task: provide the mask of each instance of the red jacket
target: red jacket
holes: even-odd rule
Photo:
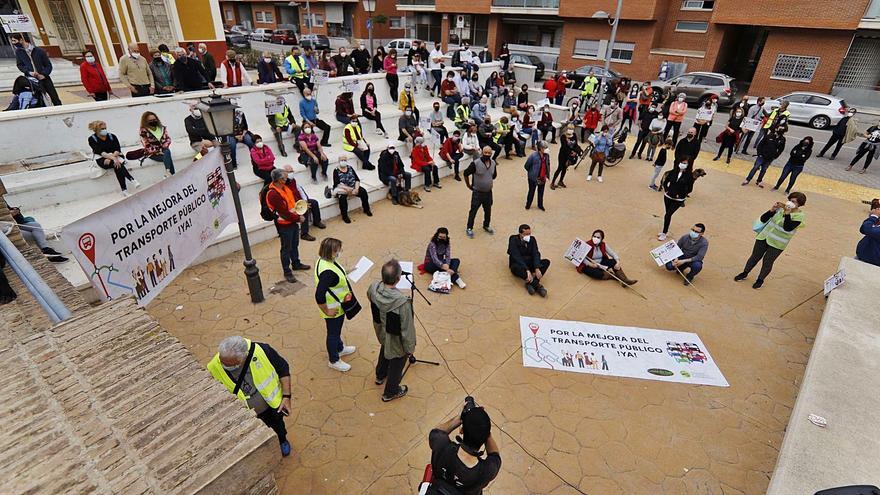
[[[555,98],[557,90],[557,81],[554,79],[549,79],[543,83],[543,89],[547,90],[547,97],[551,99]]]
[[[423,145],[421,146],[415,146],[412,151],[411,156],[412,162],[410,167],[420,173],[424,166],[433,165],[433,160],[430,155],[430,152],[427,146]]]
[[[591,108],[585,112],[583,119],[583,125],[585,128],[594,130],[597,128],[600,118],[600,114],[598,110]]]
[[[462,149],[461,141],[456,141],[451,138],[446,139],[439,152],[440,157],[444,160],[448,162],[453,161],[450,155],[454,152],[455,153],[461,153]]]
[[[109,92],[111,88],[103,69],[100,64],[96,62],[94,65],[84,61],[80,66],[81,82],[88,93],[92,94],[96,93]]]

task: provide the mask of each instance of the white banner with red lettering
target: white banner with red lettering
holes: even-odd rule
[[[136,297],[139,305],[145,306],[191,264],[225,227],[236,221],[233,203],[220,149],[216,148],[203,158],[170,177],[114,204],[64,227],[61,238],[72,252],[102,300],[114,299],[130,294]]]

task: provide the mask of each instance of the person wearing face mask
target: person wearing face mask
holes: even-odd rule
[[[172,68],[175,82],[176,90],[185,92],[201,90],[205,88],[207,82],[208,89],[214,89],[213,82],[209,81],[204,68],[201,63],[186,56],[185,48],[178,47],[174,50],[177,55],[177,60],[173,63]],[[240,82],[245,76],[246,72],[240,62],[234,61],[236,65],[243,74],[236,80]],[[225,84],[229,82],[233,77],[237,77],[237,70],[235,74],[226,79],[221,78],[221,81]],[[248,75],[248,83],[250,82]]]
[[[495,130],[494,141],[498,147],[495,155],[492,159],[497,159],[498,155],[500,155],[500,151],[503,147],[505,154],[505,159],[509,160],[512,159],[510,154],[515,142],[514,137],[516,133],[511,123],[511,119],[503,115],[495,125]],[[517,155],[520,156],[520,152],[517,148]]]
[[[312,124],[305,122],[302,126],[302,131],[298,138],[300,151],[299,162],[304,165],[310,170],[313,183],[317,183],[317,171],[320,165],[322,179],[326,181],[328,177],[327,172],[329,161],[315,132]]]
[[[459,173],[460,161],[464,155],[463,145],[461,139],[461,130],[455,130],[452,136],[444,141],[439,153],[440,157],[446,162],[450,168],[454,168],[454,177],[456,181],[462,181]],[[479,146],[475,141],[472,145]]]
[[[669,271],[673,271],[677,270],[684,274],[686,280],[682,283],[686,286],[691,284],[696,276],[703,268],[703,262],[709,246],[708,240],[704,237],[705,231],[705,225],[702,223],[697,223],[692,226],[691,230],[688,234],[681,237],[678,241],[678,245],[682,252],[680,256],[674,260],[670,261],[665,264],[665,268]]]
[[[444,271],[450,274],[452,282],[459,286],[462,289],[466,288],[466,284],[459,276],[460,259],[451,257],[451,247],[448,228],[441,227],[436,230],[427,248],[424,260],[424,268],[426,272],[432,274],[438,271]]]
[[[683,207],[686,199],[693,189],[694,181],[692,172],[687,161],[677,161],[676,168],[667,172],[662,179],[662,187],[664,191],[664,203],[665,209],[663,229],[658,235],[658,241],[665,241],[668,234],[671,221],[673,215],[679,208]]]
[[[510,58],[511,54],[507,44],[505,41],[502,45],[497,54],[496,59],[502,64],[501,68],[503,72],[508,72],[510,65]]]
[[[574,132],[574,128],[570,126],[565,129],[563,136],[562,134],[558,158],[558,164],[550,185],[551,190],[557,189],[557,179],[559,180],[558,187],[565,188],[567,187],[564,182],[565,175],[568,167],[576,163],[584,150],[578,144]]]
[[[464,68],[466,75],[465,80],[469,79],[473,71],[478,70],[478,60],[474,55],[468,42],[464,42],[459,51],[460,66]],[[453,63],[453,65],[459,65],[454,63]]]
[[[217,80],[217,64],[213,55],[209,52],[205,43],[199,43],[196,57],[203,67],[206,74],[206,79],[209,83]]]
[[[253,174],[262,179],[264,186],[271,183],[271,173],[275,168],[275,157],[270,147],[266,146],[260,135],[254,135],[255,146],[250,151]]]
[[[611,274],[612,271],[617,278],[621,280],[624,286],[637,284],[638,280],[629,279],[622,269],[619,255],[605,243],[605,234],[603,230],[599,229],[592,232],[591,239],[586,243],[590,248],[585,258],[576,268],[577,271],[591,278],[599,280],[609,280],[613,278]]]
[[[300,53],[300,49],[297,45],[291,48],[290,56],[286,57],[283,65],[284,73],[288,75],[289,80],[294,83],[302,94],[304,88],[314,89],[314,85],[310,80],[311,71],[305,59]]]
[[[207,368],[213,378],[225,386],[227,390],[246,403],[248,409],[252,409],[261,421],[275,432],[279,441],[282,457],[290,456],[291,447],[287,437],[284,417],[290,414],[292,393],[289,364],[276,350],[266,343],[253,342],[240,336],[232,336],[224,339],[218,346],[218,353],[207,363]]]
[[[152,56],[152,61],[149,65],[149,69],[151,70],[154,80],[155,87],[154,94],[172,94],[175,90],[175,85],[173,75],[172,66],[163,59],[158,51],[155,51]]]
[[[345,223],[350,223],[352,222],[348,214],[348,198],[357,196],[356,197],[360,198],[364,214],[370,217],[373,215],[370,206],[366,189],[362,187],[360,179],[353,167],[348,164],[349,156],[344,153],[340,158],[337,167],[333,172],[333,183],[332,190],[329,186],[325,187],[325,197],[336,197],[339,202],[340,213],[342,218]]]
[[[598,107],[598,104],[593,104],[587,109],[580,120],[581,122],[581,141],[585,143],[587,139],[594,134],[599,126],[601,119],[601,114]]]
[[[429,89],[432,97],[443,95],[440,93],[443,76],[442,72],[445,65],[443,62],[443,54],[440,42],[435,42],[433,48],[429,54],[427,59],[428,65],[433,81],[430,85]]]
[[[538,142],[537,150],[531,154],[525,162],[524,167],[527,172],[528,184],[528,189],[525,210],[530,210],[535,194],[537,190],[537,206],[541,211],[545,211],[543,201],[545,186],[551,170],[550,157],[546,150],[550,147],[546,141],[542,140]]]
[[[380,345],[375,371],[375,385],[385,384],[382,401],[387,402],[406,396],[409,388],[405,385],[400,385],[408,357],[414,354],[416,346],[416,334],[412,299],[408,297],[397,287],[403,274],[399,261],[392,259],[384,264],[381,269],[381,280],[370,284],[367,293],[373,318],[373,325],[376,337]]]
[[[418,122],[410,109],[406,109],[399,118],[398,123],[399,134],[398,139],[400,141],[404,141],[411,149],[413,145],[413,140],[421,134],[418,128]]]
[[[365,74],[369,73],[370,67],[370,60],[371,56],[364,43],[360,43],[357,48],[352,51],[351,56],[352,65],[356,74]]]
[[[598,164],[598,174],[597,181],[603,183],[603,170],[606,158],[611,149],[613,142],[608,126],[603,126],[599,135],[594,138],[594,147],[591,156],[591,163],[587,177],[588,182],[592,180],[592,174]]]
[[[520,89],[520,91],[517,96],[516,107],[518,111],[523,112],[527,110],[529,106],[528,93],[529,88],[527,84],[523,84]]]
[[[455,118],[454,111],[456,106],[462,102],[462,96],[459,92],[458,88],[455,83],[455,73],[452,71],[448,71],[446,79],[441,83],[440,92],[443,102],[447,104],[447,110],[446,112],[447,118],[451,119]]]
[[[518,227],[518,233],[509,237],[507,253],[509,257],[509,268],[512,274],[525,281],[525,288],[530,295],[537,293],[542,297],[546,297],[548,291],[541,283],[550,265],[550,260],[541,258],[541,254],[538,248],[537,240],[531,235],[531,229],[529,225],[523,224]]]
[[[414,115],[416,120],[418,121],[420,117],[419,112],[414,99],[414,94],[412,91],[412,84],[408,82],[404,84],[404,89],[400,92],[398,100],[398,109],[404,112],[408,110]]]
[[[737,105],[731,111],[730,116],[725,128],[715,141],[720,140],[721,145],[713,161],[718,161],[726,148],[727,154],[726,163],[729,164],[733,152],[736,148],[742,134],[741,124],[746,115],[745,111],[741,105]]]
[[[480,159],[482,148],[479,141],[478,128],[476,124],[472,123],[467,126],[467,130],[462,139],[462,152],[472,159]]]
[[[386,80],[388,84],[391,99],[397,104],[398,98],[398,87],[399,83],[397,57],[397,50],[392,48],[384,59],[383,62],[383,68],[386,74]]]
[[[153,73],[150,69],[148,61],[140,56],[140,49],[138,43],[131,43],[128,47],[128,54],[119,59],[118,69],[118,73],[121,83],[127,86],[133,97],[139,97],[148,96],[153,93],[154,79]]]
[[[483,224],[483,230],[492,235],[494,231],[491,226],[491,211],[493,200],[492,187],[497,175],[496,163],[492,156],[492,148],[485,146],[481,152],[481,158],[472,162],[464,171],[464,182],[472,194],[466,230],[466,235],[470,238],[474,237],[473,227],[477,211],[482,207],[484,215]]]
[[[112,89],[108,81],[101,65],[96,59],[91,51],[84,53],[84,60],[80,66],[80,73],[82,85],[92,98],[96,101],[107,101],[108,95],[113,93]]]
[[[537,123],[540,119],[540,114],[536,112],[534,105],[530,105],[523,114],[521,124],[519,129],[519,133],[524,142],[531,140],[531,149],[535,151],[537,142],[540,138],[540,133],[537,128]]]
[[[455,73],[453,81],[456,85],[459,94],[463,96],[470,96],[470,78],[467,74],[466,69],[462,69]]]
[[[381,152],[378,161],[378,175],[381,182],[388,187],[392,202],[395,205],[399,204],[399,196],[401,192],[405,192],[411,190],[411,182],[412,174],[405,171],[402,159],[396,149],[396,142],[389,141],[387,148]]]
[[[311,269],[309,265],[301,263],[299,253],[300,225],[305,222],[305,217],[295,212],[295,206],[298,201],[303,200],[295,179],[289,176],[286,170],[276,168],[270,173],[271,182],[264,195],[266,205],[275,215],[274,223],[280,240],[280,260],[285,279],[290,283],[297,282],[292,271],[303,271]]]
[[[444,143],[447,139],[449,135],[445,125],[445,119],[443,114],[440,110],[440,102],[436,101],[432,105],[432,111],[429,113],[428,118],[430,122],[431,128],[433,130],[440,136],[440,144]]]
[[[642,159],[642,153],[647,143],[650,132],[650,126],[654,119],[658,114],[656,107],[652,105],[642,110],[640,110],[638,116],[638,132],[637,139],[629,158],[633,159],[637,154],[639,159]]]
[[[62,104],[50,75],[53,69],[52,62],[45,50],[32,44],[29,39],[23,33],[12,33],[9,37],[15,52],[16,63],[18,70],[26,76],[33,77],[40,81],[40,84],[43,90],[50,98],[53,105],[58,107]]]
[[[422,136],[415,137],[414,145],[411,152],[411,168],[418,173],[423,173],[424,177],[424,192],[430,192],[432,185],[439,189],[443,189],[439,181],[438,168],[430,154],[430,150],[426,144]]]
[[[473,99],[478,100],[483,97],[485,92],[484,87],[480,84],[479,79],[479,75],[475,73],[471,78],[468,85],[468,93]]]
[[[352,97],[353,96],[351,92],[346,91],[339,94],[335,101],[335,116],[338,122],[343,124],[347,124],[350,122],[351,116],[355,114]]]
[[[679,93],[674,101],[670,102],[666,127],[663,136],[664,139],[668,137],[670,130],[672,130],[672,138],[674,142],[678,141],[680,128],[687,111],[687,105],[684,93]]]
[[[805,225],[805,215],[801,209],[806,204],[806,195],[800,192],[794,192],[789,194],[785,203],[777,202],[755,222],[753,229],[757,232],[756,238],[752,253],[746,263],[742,272],[734,277],[734,281],[741,281],[747,278],[751,270],[762,260],[762,265],[758,277],[752,286],[755,290],[761,288],[767,276],[771,271],[775,261],[783,252],[796,232]]]
[[[696,129],[692,127],[687,131],[686,136],[679,140],[675,147],[674,159],[676,163],[685,162],[692,168],[699,151],[699,142]]]
[[[473,101],[474,103],[471,109],[471,113],[470,117],[476,122],[480,122],[484,120],[488,115],[488,108],[487,101],[485,98],[477,100],[472,100],[467,97],[462,99],[464,105],[465,98],[469,101]]]
[[[541,139],[546,140],[549,133],[551,136],[550,144],[556,144],[556,128],[554,125],[554,121],[553,114],[550,112],[549,105],[545,105],[542,110],[540,120],[537,124],[538,131],[541,133]]]
[[[663,143],[662,134],[666,124],[665,118],[659,106],[655,106],[657,112],[649,127],[649,133],[646,139],[648,146],[646,161],[650,161],[654,160],[655,152],[658,146],[659,146]],[[641,157],[641,149],[639,152],[639,157]],[[670,146],[666,149],[670,149],[674,146]],[[667,140],[672,143],[671,139]]]
[[[286,150],[283,143],[283,133],[286,132],[293,134],[294,142],[294,149],[298,148],[298,137],[301,131],[291,111],[287,105],[286,100],[283,95],[276,96],[276,106],[280,108],[278,112],[267,117],[271,129],[275,137],[279,152],[283,157],[287,156]]]
[[[798,176],[803,170],[806,162],[812,154],[813,144],[813,137],[807,136],[800,141],[791,151],[789,160],[783,168],[782,173],[773,189],[774,191],[779,190],[785,178],[791,175],[788,185],[785,191],[786,194],[790,193]]]
[[[101,169],[114,171],[116,177],[123,195],[128,196],[126,180],[131,181],[136,188],[141,185],[131,175],[125,165],[125,160],[122,154],[120,144],[118,138],[114,135],[108,132],[106,123],[102,121],[94,121],[89,124],[89,128],[93,134],[89,137],[88,142],[91,149],[96,158],[96,163]]]
[[[638,94],[638,105],[637,109],[640,116],[642,112],[646,111],[653,102],[654,98],[654,92],[649,82],[647,81],[643,83],[641,88]]]
[[[830,159],[834,160],[839,152],[843,145],[852,141],[858,136],[858,122],[855,118],[858,109],[850,107],[845,114],[832,128],[832,136],[816,157],[823,158],[826,152],[833,146],[835,146],[834,150],[831,155]]]
[[[746,110],[746,118],[754,120],[762,120],[764,113],[763,108],[765,100],[765,97],[758,97],[756,104],[749,106]],[[736,153],[748,154],[747,152],[749,144],[755,134],[755,131],[749,130],[744,132],[743,139],[741,139],[737,146]]]
[[[351,366],[340,359],[355,352],[357,347],[344,345],[341,335],[346,316],[342,308],[342,302],[350,301],[355,298],[345,270],[338,261],[342,250],[342,241],[328,236],[321,243],[315,269],[315,300],[320,310],[320,314],[325,321],[327,333],[326,340],[326,348],[328,355],[328,366],[336,371],[345,372],[351,370]]]
[[[345,76],[354,73],[354,70],[351,58],[344,47],[340,47],[337,53],[332,58],[337,70],[337,76]]]
[[[786,142],[784,134],[787,129],[786,127],[778,127],[769,132],[767,136],[763,138],[757,148],[758,154],[752,168],[746,178],[741,185],[744,186],[748,185],[756,173],[760,170],[758,175],[756,184],[759,188],[763,188],[762,180],[772,162],[781,155],[785,148]]]
[[[371,149],[369,145],[366,141],[359,120],[359,116],[355,114],[351,118],[349,123],[343,128],[343,142],[342,144],[344,151],[354,153],[357,158],[362,162],[362,166],[364,170],[372,170],[375,168],[369,161]]]
[[[150,111],[142,113],[140,121],[140,129],[139,133],[144,152],[144,156],[152,160],[163,162],[166,171],[164,176],[173,175],[175,170],[170,148],[172,142],[166,128],[162,125],[160,120],[156,114]]]
[[[621,124],[623,126],[629,124],[627,128],[631,132],[633,123],[637,117],[637,110],[640,90],[637,83],[632,83],[625,97],[623,107],[623,118]]]
[[[556,82],[555,105],[562,105],[564,98],[566,94],[567,88],[571,83],[567,76],[563,70],[556,78]]]
[[[855,165],[865,156],[864,165],[860,173],[865,174],[874,157],[880,157],[880,122],[868,128],[865,134],[866,140],[861,143],[855,155],[846,169],[848,171],[852,170]]]
[[[310,89],[304,87],[303,96],[299,103],[299,110],[302,120],[303,125],[308,124],[315,128],[319,128],[322,132],[321,147],[330,147],[329,140],[331,129],[330,125],[317,117],[320,112],[317,100],[313,95]]]
[[[755,150],[757,151],[762,141],[768,134],[772,134],[774,130],[780,127],[787,127],[788,118],[790,117],[790,111],[788,111],[789,102],[786,100],[782,100],[777,108],[774,106],[769,114],[766,118],[763,125],[758,133],[755,144]]]
[[[673,141],[668,137],[661,147],[653,164],[653,169],[654,169],[652,177],[649,183],[649,188],[659,192],[658,186],[656,184],[656,180],[660,175],[667,161],[667,152],[673,148]],[[649,156],[653,154],[653,148],[649,152]],[[662,131],[662,127],[660,127],[660,131]]]
[[[487,115],[482,121],[478,128],[478,135],[481,148],[484,147],[490,147],[493,151],[493,160],[495,160],[502,150],[501,146],[497,144],[495,137],[496,127],[491,122],[491,120]]]
[[[610,136],[614,137],[622,124],[623,116],[623,111],[616,100],[612,100],[610,104],[605,107],[602,111],[601,124],[608,127]]]
[[[249,150],[254,147],[254,143],[253,134],[250,132],[247,119],[242,109],[236,108],[233,113],[233,133],[225,138],[230,147],[232,165],[235,170],[237,167],[237,150],[238,144],[244,144]]]
[[[700,142],[704,142],[707,135],[716,111],[717,107],[711,98],[707,98],[700,109],[698,114],[703,118],[695,119],[693,127],[697,129],[697,138]]]
[[[257,65],[258,77],[257,84],[269,84],[283,81],[284,77],[279,67],[271,53],[267,51],[264,51]]]
[[[219,144],[216,137],[208,130],[207,125],[202,115],[201,111],[195,103],[190,106],[190,115],[185,118],[184,122],[186,131],[189,138],[190,144],[194,151],[199,152],[203,146],[216,146]]]
[[[374,86],[372,83],[367,83],[364,91],[360,97],[360,104],[363,117],[376,123],[376,133],[387,138],[387,132],[382,123],[382,117],[378,109],[378,99],[375,93]]]

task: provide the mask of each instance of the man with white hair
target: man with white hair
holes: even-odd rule
[[[268,344],[251,341],[240,336],[231,336],[226,338],[219,344],[218,353],[207,363],[207,368],[213,377],[246,404],[249,409],[253,409],[257,416],[261,420],[278,435],[282,456],[288,456],[292,449],[286,437],[285,416],[289,415],[291,408],[291,384],[289,366],[286,360]]]
[[[125,84],[130,90],[132,97],[137,97],[148,96],[153,93],[154,78],[148,62],[140,53],[140,49],[138,43],[131,43],[128,47],[128,53],[119,59],[118,75],[121,83]]]
[[[214,82],[217,78],[217,64],[211,53],[209,52],[205,43],[198,43],[198,58],[206,72],[208,82]]]
[[[178,47],[174,50],[177,58],[172,67],[176,90],[184,92],[201,90],[207,87],[214,90],[214,85],[208,80],[208,76],[203,66],[198,60],[194,60],[186,55],[186,50],[182,47]]]

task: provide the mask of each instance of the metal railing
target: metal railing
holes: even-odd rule
[[[58,323],[71,317],[71,313],[61,300],[47,284],[8,238],[4,232],[0,231],[0,251],[12,269],[41,307],[47,314],[53,323]]]
[[[524,8],[540,8],[559,9],[559,0],[492,0],[492,6],[497,7]]]

